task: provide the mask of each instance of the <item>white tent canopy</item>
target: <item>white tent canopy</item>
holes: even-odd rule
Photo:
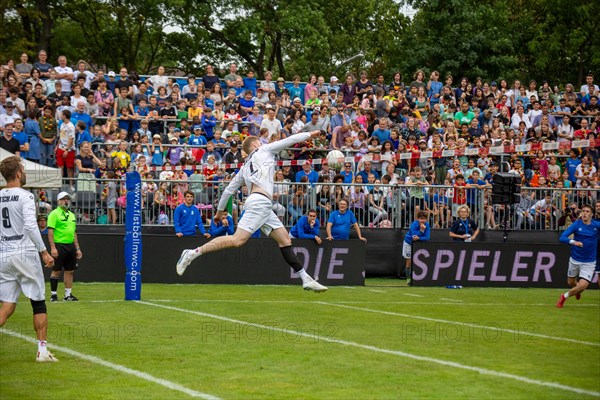
[[[22,160],[24,164],[27,178],[26,188],[60,188],[62,180],[62,172],[60,169],[49,167],[27,160]],[[13,154],[3,149],[0,149],[0,160],[2,160],[13,155]],[[6,182],[0,174],[0,187],[6,186]]]

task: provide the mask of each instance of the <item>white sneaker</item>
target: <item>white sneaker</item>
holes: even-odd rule
[[[181,276],[192,261],[192,255],[194,250],[190,250],[186,249],[182,253],[177,263],[176,268],[177,274]]]
[[[318,283],[315,279],[311,280],[311,281],[303,283],[303,289],[309,291],[313,291],[318,293],[323,292],[324,292],[329,289],[328,288]]]
[[[42,352],[38,351],[37,353],[36,362],[57,362],[59,361],[53,354],[48,351]]]

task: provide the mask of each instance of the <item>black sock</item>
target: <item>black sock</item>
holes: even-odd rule
[[[295,272],[299,272],[303,267],[299,261],[297,257],[292,250],[292,245],[284,247],[280,247],[280,250],[286,262],[293,268]]]
[[[57,291],[58,283],[58,278],[52,278],[51,276],[50,280],[51,286],[51,292],[55,292]]]

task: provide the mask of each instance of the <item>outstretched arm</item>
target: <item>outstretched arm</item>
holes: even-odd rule
[[[292,135],[284,139],[279,140],[262,146],[263,148],[272,153],[276,154],[285,149],[291,147],[296,144],[303,142],[307,140],[311,137],[318,137],[320,131],[316,131],[299,133]]]

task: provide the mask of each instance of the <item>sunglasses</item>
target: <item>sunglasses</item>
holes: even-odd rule
[[[346,169],[347,168],[351,167],[351,165],[345,165]]]

